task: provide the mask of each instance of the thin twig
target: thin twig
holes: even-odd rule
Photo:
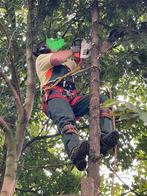
[[[58,132],[57,134],[51,135],[47,135],[39,136],[35,137],[27,143],[25,145],[23,148],[23,151],[33,143],[37,141],[44,140],[45,139],[52,138],[56,137],[60,135]]]
[[[133,192],[135,195],[140,196],[140,194],[135,191],[128,186],[120,177],[112,167],[110,166],[111,171],[116,175],[116,176],[125,186],[126,187],[131,191],[129,192]]]

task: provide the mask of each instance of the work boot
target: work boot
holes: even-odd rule
[[[78,170],[81,171],[85,170],[86,168],[87,163],[85,159],[86,159],[86,157],[89,153],[89,145],[88,141],[80,141],[78,146],[72,149],[70,156],[70,160],[71,160],[73,164],[75,164]]]
[[[76,165],[77,169],[80,171],[81,171],[85,170],[87,163],[85,159],[86,159],[86,155],[90,154],[89,153],[89,146],[88,141],[86,141],[80,140],[76,130],[75,126],[70,124],[71,125],[65,125],[65,126],[62,132],[62,138],[65,148],[65,149],[67,153],[69,158],[74,165]]]
[[[100,153],[104,155],[105,156],[109,150],[115,147],[115,145],[117,145],[119,138],[119,133],[117,131],[113,130],[112,119],[111,109],[109,108],[104,108],[106,109],[101,109],[100,124],[101,130],[102,136],[101,134],[100,149]]]
[[[115,145],[117,145],[119,138],[119,133],[117,131],[113,131],[109,133],[104,136],[101,137],[100,146],[100,153],[104,155],[105,156],[109,150],[115,147]]]

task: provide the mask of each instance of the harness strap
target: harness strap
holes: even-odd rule
[[[42,89],[44,91],[52,89],[52,88],[57,86],[58,83],[62,81],[62,80],[75,73],[80,70],[80,66],[77,66],[77,67],[63,76],[56,78],[58,79],[53,82],[49,84],[44,85]]]
[[[76,126],[71,124],[66,124],[68,125],[65,125],[61,132],[61,134],[68,134],[73,133],[78,134],[77,131]]]
[[[81,97],[82,96],[78,95],[80,92],[80,91],[76,89],[71,91],[72,92],[68,91],[67,91],[63,88],[58,86],[54,86],[51,90],[48,90],[44,91],[43,97],[42,100],[42,107],[43,111],[47,116],[47,102],[49,99],[60,98],[65,100],[70,103],[71,106],[74,106]],[[51,93],[54,92],[53,94]]]
[[[104,109],[101,109],[100,112],[100,116],[102,117],[106,117],[112,120],[112,115],[113,117],[112,112],[112,110],[108,108]]]
[[[78,101],[81,97],[82,96],[77,96],[71,101],[70,105],[71,103],[71,106],[75,106]]]
[[[62,98],[66,100],[67,101],[68,101],[67,97],[63,95],[59,94],[52,94],[48,96],[48,99],[58,98]]]

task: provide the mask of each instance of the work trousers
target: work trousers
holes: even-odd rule
[[[89,113],[89,95],[81,95],[81,97],[74,106],[71,106],[69,102],[66,100],[62,98],[55,98],[48,100],[47,107],[47,111],[48,117],[52,119],[53,121],[57,126],[60,133],[61,133],[65,125],[70,124],[77,126],[76,125],[76,119],[85,115]],[[112,131],[112,121],[110,118],[104,117],[100,117],[100,126],[102,134],[106,134]],[[107,96],[101,95],[100,98],[100,103],[103,103],[107,98]]]

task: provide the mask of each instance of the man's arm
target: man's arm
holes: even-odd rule
[[[55,66],[60,65],[60,64],[65,62],[69,58],[73,55],[73,53],[72,49],[68,50],[65,50],[56,52],[52,54],[50,61],[51,65]]]

